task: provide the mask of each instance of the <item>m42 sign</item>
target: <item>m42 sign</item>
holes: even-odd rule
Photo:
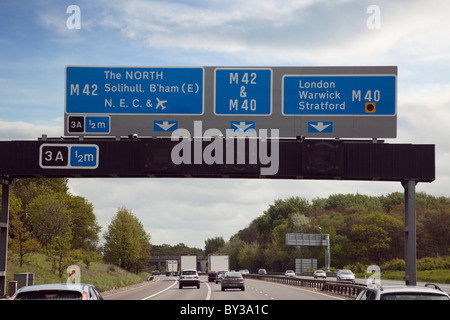
[[[41,168],[46,169],[97,169],[99,162],[99,147],[96,145],[78,144],[42,144],[40,147],[39,164]]]
[[[95,67],[67,66],[66,71],[66,112],[72,114],[122,114],[126,115],[135,114],[151,114],[155,115],[178,114],[199,115],[203,113],[203,68],[177,67],[164,68],[160,67]]]

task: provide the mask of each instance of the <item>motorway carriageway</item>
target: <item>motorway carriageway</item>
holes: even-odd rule
[[[178,289],[178,280],[174,277],[168,277],[164,276],[155,276],[154,280],[145,285],[122,291],[120,289],[115,293],[103,296],[105,300],[234,300],[238,301],[243,300],[345,300],[336,296],[331,296],[315,290],[251,279],[245,279],[245,292],[238,289],[232,289],[221,291],[221,287],[220,283],[216,284],[208,281],[206,276],[200,276],[201,281],[200,288],[192,287],[183,287],[183,289]]]

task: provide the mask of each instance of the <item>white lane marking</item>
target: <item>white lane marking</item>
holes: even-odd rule
[[[168,290],[173,287],[177,283],[177,279],[174,278],[173,280],[175,281],[171,286],[154,294],[147,297],[140,299],[142,300],[146,300],[151,299],[151,298],[160,294]],[[204,282],[208,288],[208,292],[205,300],[210,300],[212,290],[208,283],[202,280],[203,284]]]
[[[170,289],[175,285],[176,285],[178,281],[176,280],[178,279],[173,278],[174,282],[172,285],[167,288],[160,291],[154,294],[147,297],[140,299],[142,300],[146,300],[151,299],[151,298],[160,294]]]
[[[211,296],[211,288],[209,284],[205,281],[202,280],[202,282],[206,284],[208,288],[208,292],[205,300],[210,300]]]

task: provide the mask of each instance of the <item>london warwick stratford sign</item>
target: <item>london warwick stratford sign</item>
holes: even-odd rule
[[[213,128],[223,132],[244,132],[262,129],[278,129],[280,137],[288,138],[301,136],[317,138],[395,138],[397,133],[397,66],[369,67],[155,67],[78,66],[67,66],[65,89],[65,135],[80,136],[126,136],[130,135],[170,137],[175,130],[184,129],[193,132],[195,121],[202,121],[205,131]]]

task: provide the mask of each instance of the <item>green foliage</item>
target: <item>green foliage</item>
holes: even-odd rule
[[[22,265],[26,255],[42,250],[48,255],[58,275],[61,275],[80,249],[88,255],[91,251],[95,250],[99,237],[100,228],[97,223],[92,204],[82,197],[74,196],[69,193],[68,179],[31,179],[15,179],[11,188],[10,224],[9,241],[12,252],[18,254]]]
[[[10,206],[9,241],[8,245],[9,249],[18,254],[20,267],[22,267],[26,256],[27,255],[34,252],[39,251],[42,245],[32,234],[30,229],[27,225],[25,215],[21,210],[22,204],[21,200],[11,193],[10,198]]]
[[[271,231],[276,227],[284,222],[290,215],[294,213],[298,213],[303,215],[307,215],[311,207],[308,201],[299,197],[291,197],[285,200],[276,200],[273,205],[269,205],[269,208],[265,211],[263,215],[255,219],[255,226],[258,233],[258,238],[263,242],[267,243],[271,241],[270,235]]]
[[[112,289],[114,281],[116,288],[127,286],[145,281],[149,273],[141,273],[137,275],[112,265],[103,263],[102,260],[94,259],[89,265],[85,265],[81,259],[73,260],[73,264],[80,266],[80,282],[93,284],[102,292]],[[7,281],[12,281],[15,273],[20,273],[29,272],[35,274],[35,284],[56,283],[66,282],[68,274],[64,271],[61,277],[53,272],[52,273],[53,263],[45,254],[33,253],[29,254],[28,258],[22,268],[19,264],[19,257],[12,252],[9,256],[7,276]]]
[[[247,269],[256,271],[260,268],[264,266],[264,255],[263,250],[261,246],[255,242],[249,244],[245,243],[238,254],[238,261],[240,266]]]
[[[447,257],[425,257],[417,261],[417,270],[421,270],[423,271],[427,270],[442,269],[450,269],[450,256],[445,256]]]
[[[186,254],[189,255],[194,255],[201,256],[205,255],[205,251],[198,248],[189,247],[185,244],[184,243],[180,243],[178,244],[173,246],[168,244],[156,245],[152,245],[150,251],[152,256],[177,256]]]
[[[214,238],[210,238],[206,240],[205,241],[205,254],[208,255],[212,253],[219,253],[219,249],[225,244],[225,239],[224,241],[223,237],[216,237]]]
[[[239,231],[220,250],[230,255],[230,261],[235,261],[234,269],[247,268],[255,272],[258,268],[265,267],[272,271],[282,272],[286,269],[294,269],[294,258],[317,258],[320,265],[324,265],[324,248],[304,247],[297,248],[285,245],[285,234],[290,232],[309,233],[330,233],[330,246],[332,267],[339,268],[350,265],[359,270],[369,264],[386,265],[387,270],[399,270],[402,266],[404,251],[404,193],[395,192],[384,196],[377,197],[358,194],[335,194],[325,198],[316,198],[310,202],[299,197],[293,197],[283,200],[275,200],[263,214],[252,221],[249,226]],[[418,258],[437,255],[449,257],[450,206],[450,199],[445,197],[436,197],[418,192],[417,197],[417,249]],[[426,270],[439,267],[434,263],[424,260],[417,267]],[[256,253],[264,255],[264,261]]]
[[[104,236],[105,242],[103,249],[104,257],[105,261],[109,262],[129,271],[133,271],[137,274],[146,266],[150,257],[150,235],[146,233],[140,221],[128,210],[124,207],[118,209],[117,213],[113,218]]]
[[[400,239],[397,235],[401,234],[403,225],[402,222],[386,214],[378,213],[371,213],[361,217],[360,222],[353,225],[349,237],[352,242],[352,251],[357,261],[364,263],[368,263],[372,261],[379,263],[388,259],[393,253],[397,253],[393,248],[401,247]]]
[[[388,270],[395,271],[404,271],[405,269],[405,262],[404,260],[399,258],[395,258],[382,264],[380,267],[380,269],[384,271]]]

